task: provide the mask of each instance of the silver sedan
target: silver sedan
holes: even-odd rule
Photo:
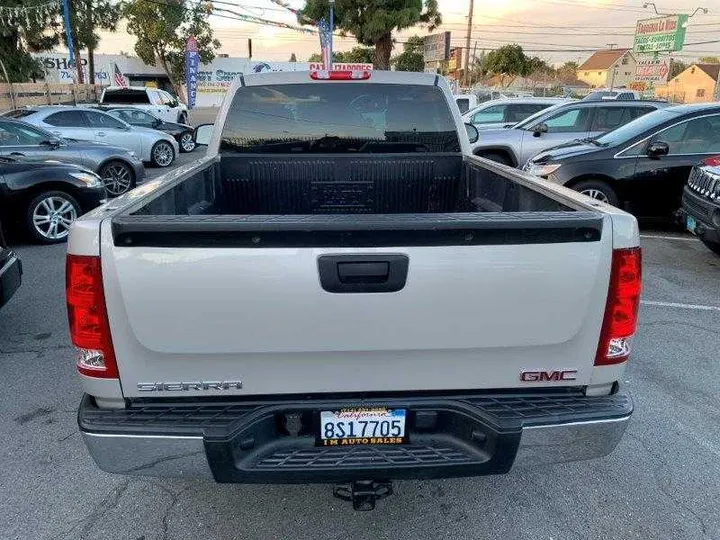
[[[118,196],[143,183],[146,179],[146,171],[142,162],[134,152],[119,147],[101,143],[61,138],[47,131],[22,121],[0,116],[0,157],[20,157],[27,161],[60,161],[79,165],[92,170],[101,177],[110,196]]]
[[[59,137],[107,143],[134,151],[143,162],[148,162],[158,167],[166,167],[172,164],[179,152],[179,145],[171,135],[152,129],[132,126],[121,120],[101,111],[89,107],[44,106],[13,111],[10,114],[29,123],[47,130]]]

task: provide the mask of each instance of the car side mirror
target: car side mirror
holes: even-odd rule
[[[469,143],[476,143],[479,138],[479,132],[477,128],[473,124],[469,123],[465,123],[464,126],[469,139]]]
[[[651,158],[657,159],[661,157],[669,154],[669,147],[668,143],[661,141],[656,141],[649,144],[646,151],[647,156]]]
[[[198,145],[207,146],[211,139],[214,127],[214,124],[201,124],[195,128],[193,138],[197,146]]]
[[[159,119],[154,119],[152,125],[155,128],[161,126],[163,122],[158,118]]]
[[[546,133],[548,132],[548,128],[547,124],[541,122],[534,126],[533,131],[533,136],[536,137],[540,137],[542,133]]]
[[[56,137],[52,137],[40,143],[43,145],[49,146],[49,147],[54,149],[59,147],[62,143],[61,144],[61,139]]]

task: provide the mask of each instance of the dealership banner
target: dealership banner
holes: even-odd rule
[[[197,41],[194,37],[190,37],[187,41],[185,58],[186,56],[186,78],[187,96],[188,100],[187,105],[190,110],[195,107],[197,99],[198,87],[198,74],[200,63],[199,51]]]

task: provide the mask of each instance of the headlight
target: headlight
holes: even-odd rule
[[[562,164],[554,163],[532,163],[527,167],[527,171],[531,174],[538,176],[544,177],[548,176],[560,168]]]
[[[90,187],[98,187],[104,185],[101,178],[97,175],[93,173],[89,172],[71,172],[70,175],[71,176],[86,183]]]

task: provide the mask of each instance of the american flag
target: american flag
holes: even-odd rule
[[[323,18],[318,21],[318,26],[321,48],[321,55],[324,69],[328,70],[332,70],[332,33],[328,20]]]
[[[117,64],[115,64],[114,71],[114,81],[116,85],[124,88],[127,87],[127,83],[125,78],[119,68]]]

